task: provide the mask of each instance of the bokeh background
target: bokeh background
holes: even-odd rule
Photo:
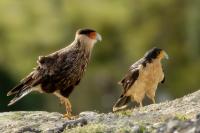
[[[95,46],[90,63],[84,76],[80,84],[75,90],[70,97],[73,107],[75,113],[87,110],[96,110],[102,112],[106,112],[111,111],[113,103],[117,100],[122,90],[117,83],[124,75],[130,65],[143,56],[146,51],[155,46],[165,49],[170,56],[170,60],[163,62],[164,69],[166,74],[166,82],[159,86],[157,93],[156,100],[160,102],[174,99],[195,91],[199,89],[200,85],[200,0],[167,0],[165,1],[157,0],[86,0],[82,1],[78,0],[1,0],[0,3],[0,111],[25,110],[38,110],[65,112],[64,107],[59,104],[59,100],[54,96],[46,94],[33,93],[25,97],[14,105],[10,107],[6,107],[11,97],[6,97],[6,93],[14,86],[36,66],[36,60],[39,55],[46,55],[66,46],[73,41],[75,32],[78,28],[88,27],[96,29],[103,36],[103,41]]]

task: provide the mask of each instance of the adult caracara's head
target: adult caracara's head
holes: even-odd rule
[[[145,54],[145,58],[149,60],[157,59],[161,59],[160,60],[164,58],[168,59],[169,58],[167,53],[163,50],[159,48],[155,47],[150,50]]]
[[[75,39],[77,39],[81,42],[85,43],[86,44],[93,44],[97,42],[97,41],[101,41],[102,39],[101,35],[94,30],[92,29],[80,29],[78,30],[77,30]]]

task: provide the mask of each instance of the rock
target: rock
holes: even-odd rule
[[[46,132],[48,133],[53,132],[61,132],[66,128],[71,128],[77,126],[82,126],[86,124],[87,124],[87,120],[83,118],[80,118],[76,120],[72,120],[70,121],[63,118],[63,115],[62,115],[58,113],[50,113],[41,111],[27,112],[19,111],[21,112],[8,112],[0,113],[0,132],[3,133],[11,133],[16,132],[20,133],[25,132],[35,132],[33,133]]]
[[[90,111],[80,113],[78,119],[74,120],[68,120],[64,119],[62,114],[56,113],[51,113],[40,111],[27,112],[23,111],[17,112],[8,112],[0,113],[0,132],[3,133],[15,133],[13,132],[22,133],[22,132],[37,133],[43,132],[50,133],[59,133],[63,132],[70,133],[85,132],[83,133],[101,132],[110,133],[114,132],[127,133],[131,132],[136,133],[146,132],[169,133],[173,132],[186,133],[191,133],[200,132],[200,91],[196,92],[178,99],[157,104],[152,104],[144,107],[113,113],[106,113],[108,114],[94,112]]]

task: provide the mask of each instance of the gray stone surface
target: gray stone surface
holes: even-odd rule
[[[105,132],[110,133],[114,132],[121,133],[127,133],[131,132],[135,133],[146,132],[171,133],[172,132],[191,133],[200,132],[200,90],[191,94],[175,100],[161,103],[157,104],[153,104],[140,108],[131,109],[131,110],[122,111],[115,113],[108,113],[106,114],[102,113],[98,113],[90,111],[83,112],[79,114],[79,118],[75,120],[68,120],[64,119],[62,114],[56,113],[50,113],[41,111],[27,112],[23,111],[19,112],[8,112],[0,113],[0,133],[20,133],[24,132],[29,133],[38,133],[42,132],[51,133],[57,133],[64,132],[69,133],[86,132],[90,133],[95,132]]]
[[[68,121],[62,117],[64,116],[58,113],[50,113],[41,111],[27,112],[19,111],[21,112],[8,112],[0,113],[0,133],[11,133],[18,132],[16,133],[27,132],[61,132],[66,128],[71,128],[75,126],[82,126],[86,124],[87,124],[87,121],[85,119],[81,118],[74,120]]]

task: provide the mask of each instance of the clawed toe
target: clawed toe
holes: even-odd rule
[[[80,116],[75,116],[71,114],[67,113],[63,115],[64,118],[68,120],[73,120],[78,118]]]

